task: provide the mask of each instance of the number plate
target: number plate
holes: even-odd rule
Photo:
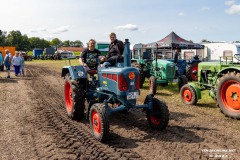
[[[131,99],[137,99],[139,96],[139,92],[128,92],[127,94],[127,98],[128,100]]]

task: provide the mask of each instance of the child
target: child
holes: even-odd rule
[[[21,52],[20,55],[21,59],[20,68],[20,76],[22,74],[24,77],[24,58]]]

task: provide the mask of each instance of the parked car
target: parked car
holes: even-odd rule
[[[32,61],[32,56],[29,55],[25,52],[21,52],[23,57],[24,57],[24,60],[27,61]]]

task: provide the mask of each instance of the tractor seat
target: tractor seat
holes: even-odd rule
[[[92,75],[97,74],[97,70],[88,70],[87,72],[90,76],[94,76]]]

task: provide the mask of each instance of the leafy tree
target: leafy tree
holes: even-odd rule
[[[211,42],[205,39],[201,39],[203,40],[201,42],[209,43]]]
[[[18,50],[21,48],[22,35],[20,31],[10,31],[10,32],[7,37],[6,41],[6,45],[13,46],[15,46],[17,51]]]
[[[77,41],[73,41],[73,46],[76,47],[83,47],[83,43],[79,40],[75,40]]]
[[[62,41],[60,39],[56,38],[55,38],[50,42],[51,46],[59,47],[62,46]]]
[[[70,46],[70,42],[71,41],[68,40],[64,41],[62,45],[65,47],[69,47]]]
[[[30,45],[31,50],[32,49],[37,48],[41,48],[42,49],[46,48],[50,46],[50,42],[46,40],[42,39],[41,39],[38,37],[31,37],[30,39],[29,37]]]
[[[7,33],[6,31],[1,31],[0,40],[0,46],[5,46],[6,37]]]

